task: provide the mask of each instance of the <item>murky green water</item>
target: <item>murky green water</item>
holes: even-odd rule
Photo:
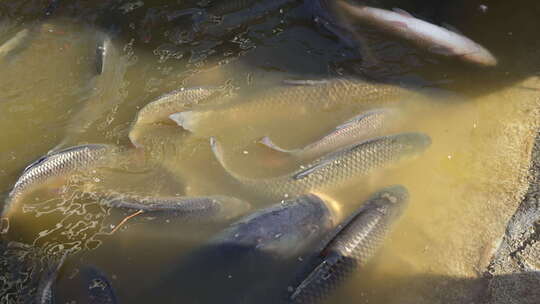
[[[0,1],[0,42],[4,42],[24,28],[31,30],[32,37],[21,49],[0,61],[0,190],[6,196],[26,166],[51,150],[86,143],[108,143],[134,150],[127,136],[138,110],[161,95],[181,87],[204,86],[228,86],[238,97],[236,102],[255,102],[259,93],[281,85],[283,80],[358,77],[410,88],[423,96],[399,103],[400,119],[388,133],[415,131],[427,133],[434,144],[421,156],[320,194],[344,217],[360,206],[362,200],[385,185],[402,184],[411,192],[411,201],[403,218],[399,221],[375,259],[332,296],[327,303],[463,303],[485,298],[481,277],[527,185],[529,158],[538,121],[540,79],[536,78],[540,65],[538,30],[540,7],[534,1],[482,3],[478,1],[376,1],[376,5],[388,8],[398,6],[437,24],[449,23],[493,52],[500,62],[496,68],[480,68],[422,53],[403,43],[367,29],[371,49],[382,64],[372,68],[362,67],[360,55],[314,24],[302,3],[293,1],[258,18],[252,18],[226,31],[215,25],[206,33],[191,36],[192,21],[185,17],[173,18],[173,13],[205,4],[192,1],[64,1],[46,18],[47,1]],[[28,244],[45,256],[73,252],[61,274],[57,291],[60,302],[86,302],[77,274],[81,265],[94,264],[109,276],[121,303],[147,302],[147,294],[166,296],[174,292],[155,285],[157,281],[233,220],[216,223],[184,223],[175,219],[131,220],[112,234],[117,224],[130,213],[106,208],[86,193],[98,190],[161,196],[226,194],[247,200],[257,209],[277,203],[264,196],[247,192],[230,178],[211,153],[208,136],[216,136],[223,145],[226,162],[239,174],[260,178],[276,176],[295,170],[302,162],[266,149],[256,142],[263,136],[269,136],[283,148],[302,147],[325,134],[360,110],[358,103],[295,116],[285,121],[269,118],[291,115],[286,106],[272,113],[262,111],[238,118],[228,126],[218,119],[208,122],[202,133],[190,133],[171,123],[151,125],[137,133],[145,147],[144,154],[122,168],[89,170],[28,195],[10,222],[10,231],[4,240]],[[32,279],[24,279],[17,255],[1,246],[4,251],[0,271],[5,272],[0,289],[2,303],[33,296]],[[96,74],[95,47],[100,36],[110,34],[114,53],[101,76]],[[246,282],[246,290],[254,289],[257,282]],[[221,286],[206,286],[209,293]],[[489,6],[486,12],[479,9],[480,4]]]

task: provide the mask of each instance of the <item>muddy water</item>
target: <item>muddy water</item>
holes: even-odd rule
[[[450,7],[446,2],[425,5],[417,1],[406,2],[405,7],[438,22],[448,21],[488,46],[500,59],[501,65],[493,70],[469,67],[427,55],[400,43],[370,32],[373,48],[383,64],[370,70],[360,66],[360,56],[311,24],[301,8],[294,4],[227,35],[196,37],[195,45],[170,42],[185,23],[163,23],[160,13],[188,8],[195,5],[187,2],[171,8],[164,1],[123,3],[112,9],[118,19],[107,17],[104,3],[91,7],[75,2],[59,7],[50,18],[39,17],[44,4],[29,1],[2,5],[0,41],[5,41],[24,28],[32,29],[32,38],[22,49],[0,62],[0,162],[0,190],[6,195],[25,166],[51,150],[82,143],[113,143],[132,150],[127,136],[138,109],[159,96],[182,86],[228,85],[238,97],[235,102],[256,101],[257,92],[282,85],[282,80],[356,76],[403,85],[422,95],[398,102],[399,120],[389,132],[418,131],[428,134],[434,142],[425,154],[321,194],[344,217],[362,204],[362,200],[381,187],[401,183],[411,191],[410,206],[373,262],[334,294],[327,303],[462,303],[471,299],[487,299],[481,278],[509,220],[526,188],[532,143],[538,126],[540,80],[533,75],[539,62],[535,49],[539,44],[517,28],[533,28],[534,4],[525,2],[510,17],[506,28],[499,23],[508,7],[501,4],[490,6],[487,14],[479,14],[477,6],[462,4]],[[223,143],[226,160],[237,173],[252,177],[278,176],[294,170],[302,163],[261,146],[256,140],[267,135],[284,148],[304,147],[359,111],[359,106],[350,105],[285,123],[274,124],[264,119],[280,113],[259,113],[247,118],[243,129],[227,129],[218,122],[206,134],[192,134],[171,123],[150,126],[141,132],[146,153],[128,167],[95,169],[29,195],[12,220],[8,240],[31,244],[49,256],[68,249],[77,253],[67,266],[66,277],[75,277],[77,265],[95,264],[111,276],[121,302],[134,303],[140,295],[137,291],[160,288],[152,284],[167,269],[229,223],[196,224],[168,220],[133,219],[115,233],[110,233],[128,213],[104,207],[88,193],[96,190],[164,196],[225,194],[243,198],[258,209],[276,202],[246,191],[229,177],[210,152],[208,135],[215,135]],[[102,33],[111,33],[115,55],[108,74],[95,74],[95,43]],[[59,293],[62,300],[80,299],[83,291],[73,287],[76,283],[63,279]],[[32,292],[7,283],[3,300]],[[6,253],[7,266],[16,262]],[[461,19],[456,17],[458,8],[462,10]]]

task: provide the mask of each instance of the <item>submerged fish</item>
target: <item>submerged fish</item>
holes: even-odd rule
[[[96,48],[96,72],[101,75],[105,69],[112,68],[113,67],[106,67],[106,66],[114,63],[108,62],[108,52],[111,52],[113,47],[111,39],[108,35],[100,35],[100,39],[99,37]]]
[[[102,272],[95,268],[91,266],[84,266],[81,270],[87,289],[88,295],[88,303],[93,304],[114,304],[118,303],[114,290],[110,282],[106,276]]]
[[[63,178],[67,175],[73,172],[95,166],[103,165],[107,159],[117,148],[114,146],[102,144],[89,144],[69,148],[46,155],[26,167],[11,191],[5,203],[1,218],[9,218],[16,205],[24,195],[40,186],[57,178]]]
[[[2,59],[11,54],[18,49],[19,49],[24,46],[31,36],[31,32],[29,28],[25,28],[16,33],[13,37],[4,42],[0,47],[0,59]]]
[[[335,3],[339,9],[339,13],[344,16],[343,21],[347,23],[361,22],[409,41],[417,46],[434,53],[446,56],[457,57],[464,61],[486,66],[496,66],[497,60],[489,51],[479,44],[462,35],[414,17],[403,10],[390,11],[363,5],[354,5],[340,0]]]
[[[189,109],[189,107],[200,103],[210,98],[216,97],[225,91],[223,88],[215,87],[197,87],[195,88],[183,88],[166,94],[160,97],[156,100],[147,104],[139,111],[135,120],[132,125],[129,135],[131,142],[135,145],[139,144],[139,137],[143,132],[146,125],[156,123],[169,121],[169,115]]]
[[[287,85],[272,89],[255,95],[247,102],[237,103],[230,105],[226,104],[205,109],[181,112],[169,116],[170,118],[185,129],[194,132],[199,132],[214,125],[216,121],[220,121],[220,127],[227,125],[240,126],[244,127],[248,119],[256,114],[279,113],[274,119],[284,121],[298,119],[298,115],[308,115],[315,112],[320,112],[336,106],[356,104],[360,105],[365,109],[390,103],[397,103],[413,95],[412,91],[392,85],[371,83],[360,80],[344,79],[333,79],[321,81],[289,81]]]
[[[56,281],[58,277],[59,272],[63,265],[67,256],[67,252],[57,261],[49,265],[41,276],[38,287],[36,293],[36,303],[41,304],[54,304],[54,286]]]
[[[318,303],[343,283],[353,272],[367,264],[379,248],[392,225],[400,216],[407,205],[408,193],[403,186],[393,186],[381,190],[368,199],[361,208],[343,227],[325,247],[317,259],[321,260],[295,289],[290,298],[292,303]]]
[[[155,285],[160,287],[148,294],[149,300],[158,296],[161,303],[190,303],[194,301],[198,303],[271,303],[263,295],[276,295],[282,286],[282,280],[291,273],[290,267],[301,264],[302,258],[311,253],[313,248],[330,233],[334,225],[333,213],[320,198],[314,195],[307,195],[279,203],[249,215],[231,225],[184,259],[166,276]],[[212,292],[208,292],[208,286],[212,286]]]
[[[103,200],[102,204],[115,208],[127,209],[135,211],[139,210],[144,215],[153,216],[178,217],[184,220],[207,221],[211,221],[223,219],[231,219],[246,213],[251,207],[249,203],[233,197],[223,196],[193,197],[144,197],[129,195],[116,195],[112,198]]]
[[[301,159],[311,159],[322,155],[367,139],[383,132],[385,127],[392,124],[391,116],[395,112],[390,109],[378,109],[363,113],[355,117],[336,127],[334,131],[315,142],[301,149],[289,150],[281,148],[273,143],[269,137],[264,137],[261,141],[261,143],[275,150],[290,154],[296,158]]]
[[[266,195],[275,199],[280,199],[286,197],[292,197],[317,190],[339,186],[354,178],[369,174],[374,170],[421,153],[431,145],[431,139],[427,135],[420,133],[402,133],[400,134],[380,137],[360,143],[321,157],[307,166],[287,175],[264,179],[253,179],[240,176],[234,173],[227,165],[223,159],[223,153],[221,147],[215,139],[211,138],[211,147],[217,159],[227,172],[229,174],[247,188],[257,193]]]
[[[92,91],[91,95],[84,103],[79,111],[72,116],[66,129],[67,135],[67,139],[63,142],[69,144],[76,138],[80,140],[79,135],[86,132],[90,127],[98,121],[105,118],[107,113],[114,110],[117,105],[122,102],[124,97],[123,86],[123,80],[127,69],[129,56],[123,56],[121,51],[115,46],[110,36],[104,33],[97,33],[98,49],[101,45],[101,50],[96,51],[96,71],[101,73],[96,75],[90,84]]]

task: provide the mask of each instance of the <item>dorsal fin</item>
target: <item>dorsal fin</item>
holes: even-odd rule
[[[396,13],[406,17],[415,18],[417,18],[413,16],[413,15],[406,11],[402,9],[398,8],[392,8],[392,12],[393,11]]]

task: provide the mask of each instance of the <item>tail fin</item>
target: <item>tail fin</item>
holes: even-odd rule
[[[259,143],[260,143],[269,148],[273,150],[274,150],[285,153],[293,153],[296,151],[294,150],[287,150],[280,147],[273,143],[271,139],[267,136],[266,136],[261,139],[260,139]]]
[[[244,177],[238,175],[232,171],[230,167],[224,160],[223,154],[223,150],[221,144],[217,141],[215,137],[210,137],[210,146],[213,153],[216,159],[226,172],[232,177],[238,181],[242,183],[253,183],[253,181],[248,178]]]
[[[183,111],[185,112],[180,112],[169,115],[169,118],[175,122],[180,126],[189,131],[194,132],[195,127],[198,122],[199,118],[199,116],[197,112],[193,111]]]

